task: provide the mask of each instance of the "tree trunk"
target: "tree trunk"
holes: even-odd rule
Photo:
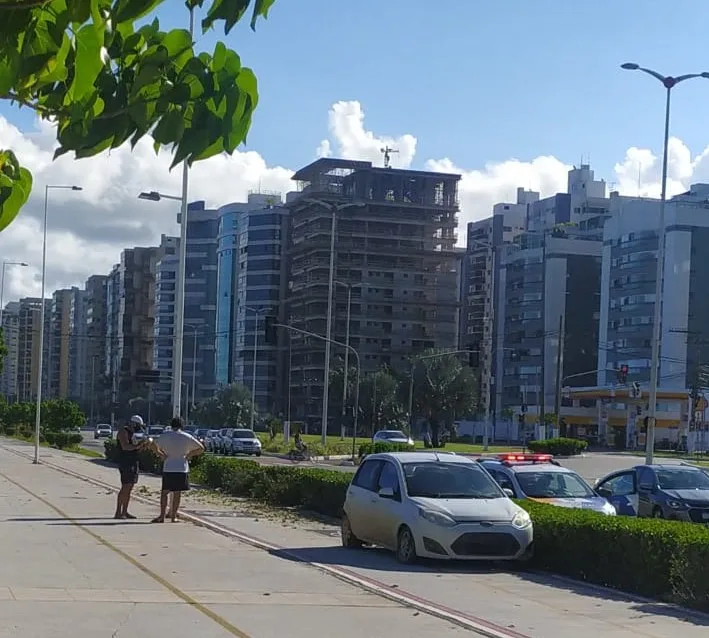
[[[434,449],[440,447],[440,422],[436,419],[429,419],[429,425],[431,433],[432,446]]]

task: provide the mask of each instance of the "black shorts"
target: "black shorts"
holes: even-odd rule
[[[137,463],[133,464],[119,466],[119,470],[121,479],[121,485],[133,485],[138,482],[139,472],[139,467]]]
[[[190,490],[189,481],[189,477],[188,473],[178,472],[164,472],[162,475],[162,491],[173,492],[184,492]]]

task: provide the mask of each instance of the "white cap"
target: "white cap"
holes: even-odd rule
[[[136,425],[143,426],[144,424],[142,417],[138,415],[134,415],[130,418],[130,422]]]

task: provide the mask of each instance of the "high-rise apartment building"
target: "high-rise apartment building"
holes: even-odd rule
[[[486,406],[494,410],[492,398],[494,323],[494,302],[500,250],[503,245],[513,242],[525,230],[529,204],[539,200],[539,193],[518,188],[516,203],[499,203],[494,205],[492,217],[468,224],[466,249],[462,264],[460,328],[459,348],[478,352],[480,379],[480,414],[484,415]]]
[[[282,303],[285,297],[287,265],[285,256],[289,231],[289,210],[281,205],[281,195],[277,193],[250,193],[247,202],[229,204],[219,209],[217,307],[216,319],[215,355],[216,385],[238,382],[251,389],[255,385],[255,399],[260,411],[275,413],[283,411],[283,404],[278,401],[284,397],[281,351],[276,345],[264,343],[264,316],[269,313],[283,320]]]
[[[614,192],[611,197],[611,217],[605,225],[603,253],[603,280],[600,310],[600,327],[598,384],[616,383],[618,370],[623,364],[629,367],[628,382],[636,381],[645,386],[650,380],[651,344],[654,316],[659,216],[659,200],[621,196]],[[705,288],[709,275],[709,184],[693,184],[688,191],[672,198],[666,203],[665,218],[666,233],[661,330],[661,355],[659,365],[659,386],[668,389],[684,389],[704,385],[709,367],[709,300]]]
[[[36,397],[38,381],[40,344],[40,323],[44,314],[45,326],[45,336],[50,333],[51,299],[44,300],[44,309],[41,298],[24,298],[19,301],[18,318],[18,352],[17,375],[17,395],[19,401],[29,401]],[[49,395],[49,366],[45,364],[49,358],[49,340],[45,338],[44,351],[44,361],[42,379],[42,391],[44,396]]]
[[[107,317],[107,301],[106,297],[107,277],[103,275],[93,275],[87,279],[85,286],[85,335],[84,364],[85,382],[82,397],[84,405],[88,406],[90,418],[98,416],[97,412],[110,398],[104,396],[106,388],[105,384]]]
[[[87,291],[75,287],[72,290],[69,321],[70,327],[69,372],[68,396],[75,401],[82,401],[88,393],[88,381],[90,377],[90,368],[86,367],[88,349],[87,332]]]
[[[605,196],[605,182],[596,180],[590,167],[584,165],[569,172],[567,192],[529,203],[525,232],[513,244],[502,247],[496,298],[496,327],[494,365],[499,382],[495,390],[496,415],[509,408],[518,414],[528,411],[528,422],[538,421],[543,414],[554,412],[559,399],[559,386],[584,386],[593,381],[598,364],[597,351],[592,344],[598,343],[601,281],[601,255],[603,226],[609,215],[609,201]]]
[[[127,410],[130,399],[147,399],[148,388],[135,380],[136,372],[143,369],[152,369],[153,359],[156,273],[158,264],[166,254],[175,254],[180,239],[163,235],[159,247],[138,247],[124,250],[121,255],[121,262],[114,267],[107,281],[106,296],[107,300],[106,373],[112,380],[114,397],[122,410]]]
[[[8,402],[13,402],[17,400],[18,390],[17,384],[18,376],[19,334],[19,310],[20,306],[19,302],[10,302],[2,309],[2,319],[1,326],[3,333],[3,338],[4,344],[7,349],[7,353],[2,363],[2,372],[0,372],[0,392]]]
[[[49,373],[49,392],[47,398],[69,398],[70,354],[72,339],[71,312],[72,300],[74,293],[74,289],[63,289],[54,291],[51,301],[51,307],[49,325],[51,330],[45,337],[49,343],[49,356],[45,364]]]
[[[386,366],[408,372],[411,355],[427,348],[456,348],[458,344],[461,273],[461,255],[456,249],[459,175],[376,167],[369,162],[323,158],[301,169],[292,178],[298,182],[298,192],[286,203],[291,212],[290,267],[287,311],[293,324],[322,336],[326,332],[332,222],[335,226],[333,338],[344,343],[347,332],[347,287],[351,286],[350,344],[358,349],[364,373]],[[324,344],[311,338],[301,339],[293,337],[292,351],[291,395],[294,419],[316,419],[321,414],[324,376]],[[344,354],[341,348],[332,347],[333,362]],[[339,405],[342,397],[332,397],[333,405]]]
[[[214,355],[215,351],[215,332],[217,298],[217,241],[219,221],[218,210],[206,209],[204,201],[189,203],[187,213],[187,235],[182,380],[187,384],[187,395],[182,394],[191,404],[195,405],[213,395],[216,388]],[[158,277],[156,289],[156,309],[154,367],[162,371],[166,379],[152,388],[156,402],[167,403],[171,397],[171,383],[168,378],[172,376],[176,292],[175,288],[178,265],[178,258],[167,254],[158,265]]]

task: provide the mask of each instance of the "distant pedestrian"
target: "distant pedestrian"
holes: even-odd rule
[[[160,514],[151,522],[158,523],[163,523],[167,514],[168,504],[168,497],[172,494],[172,501],[169,515],[172,522],[176,521],[182,493],[189,490],[189,461],[204,452],[204,447],[198,440],[188,433],[183,431],[183,424],[180,417],[172,418],[170,431],[165,431],[155,442],[156,449],[163,459],[162,488],[160,502]]]
[[[143,448],[147,441],[137,439],[135,435],[141,433],[144,424],[142,419],[139,415],[135,415],[130,418],[129,422],[119,429],[117,436],[118,448],[118,465],[121,482],[121,488],[118,492],[115,519],[133,519],[137,518],[128,512],[128,507],[133,487],[138,482],[139,470],[139,451]]]

